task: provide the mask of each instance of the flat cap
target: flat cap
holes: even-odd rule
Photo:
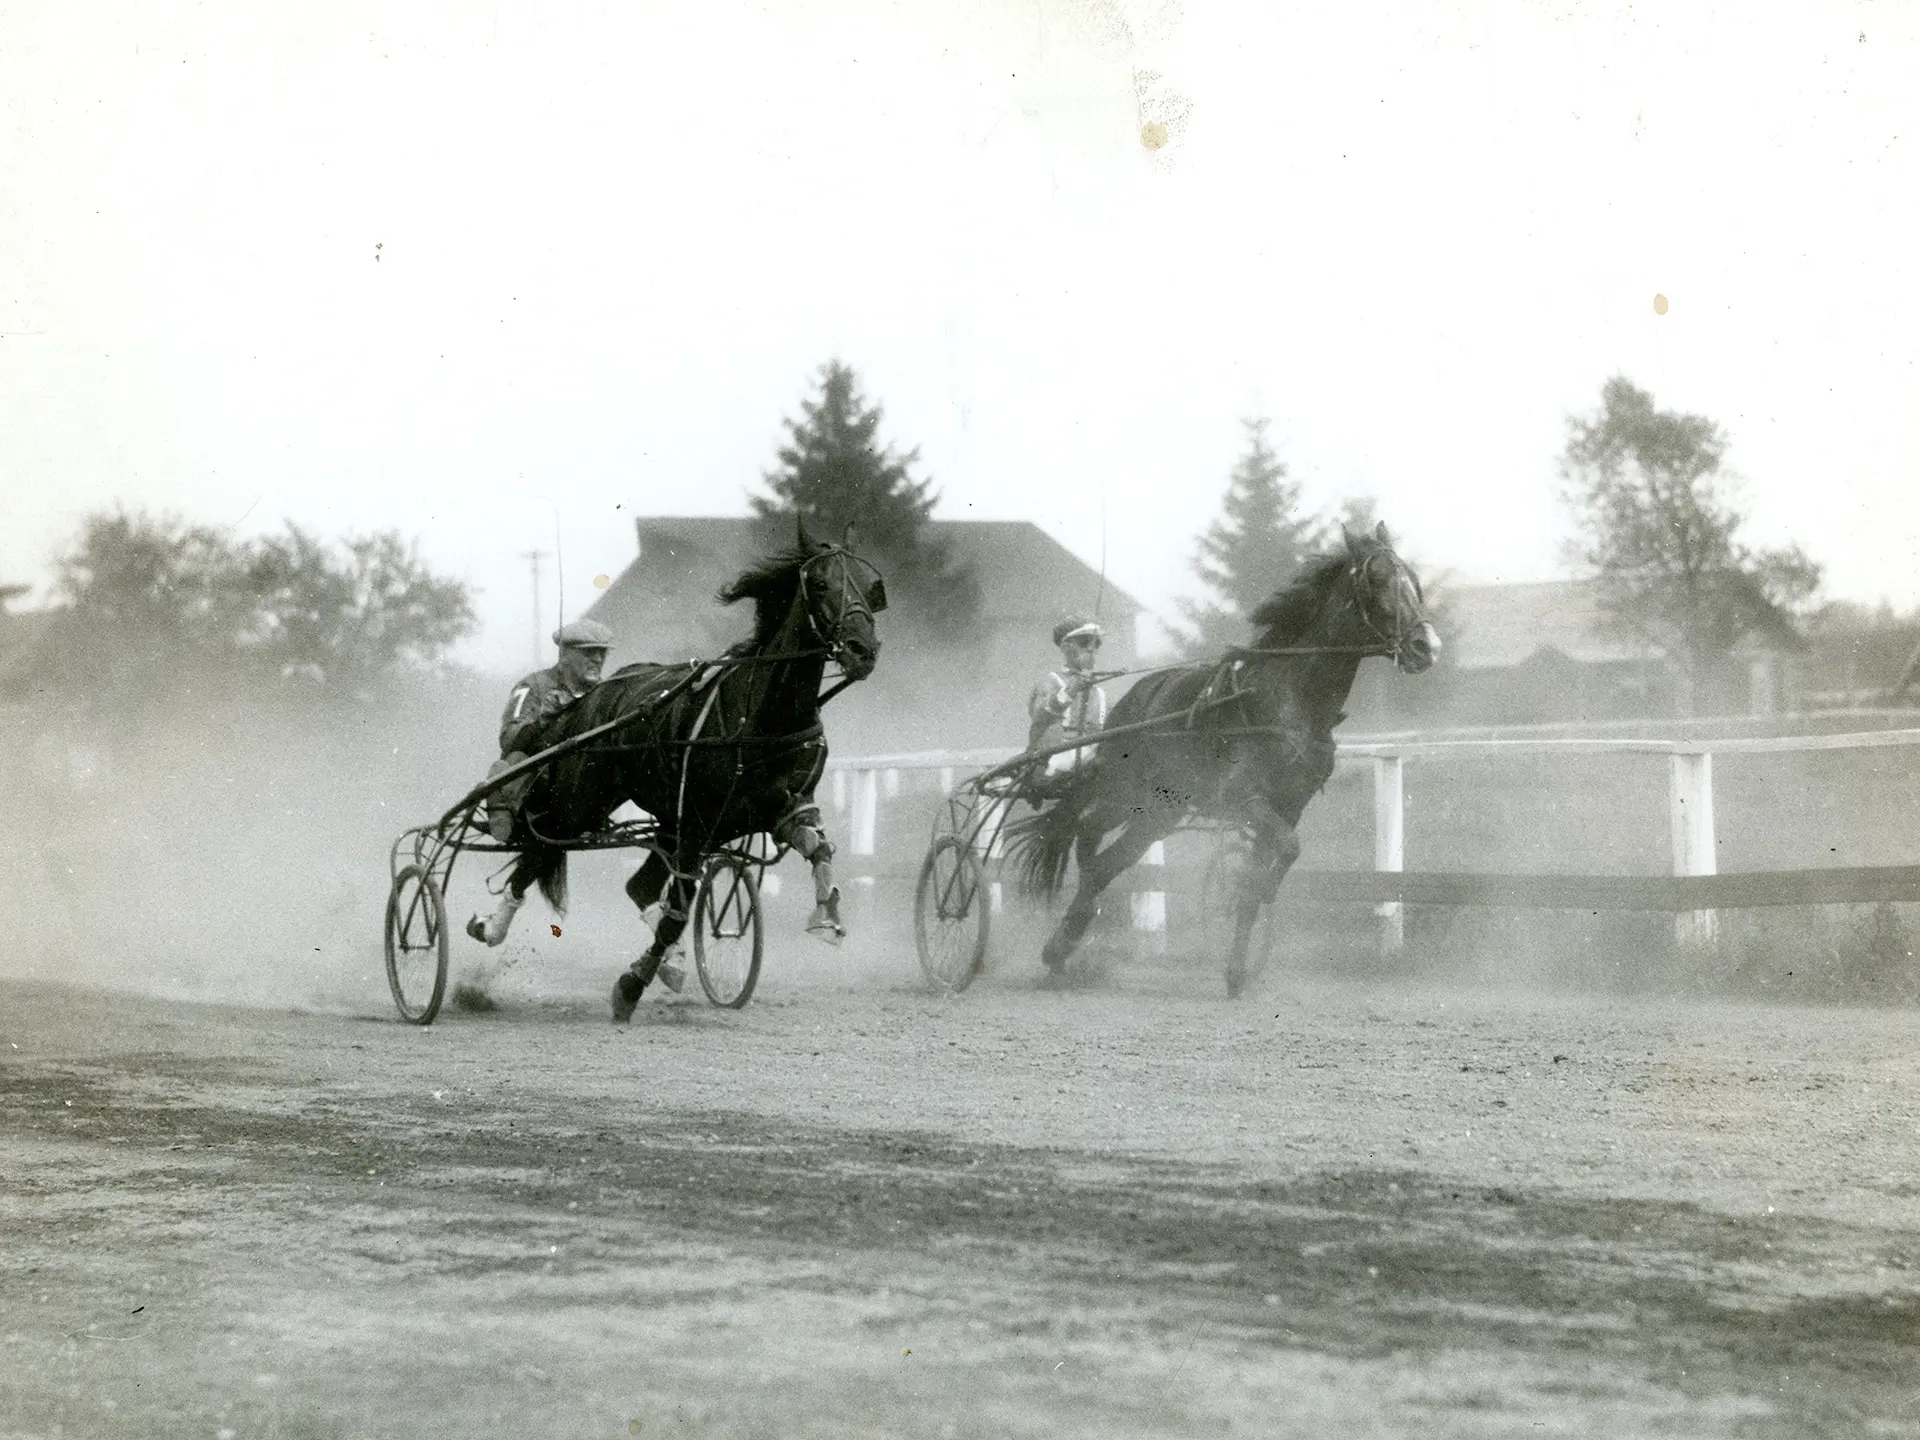
[[[565,624],[555,631],[552,638],[557,645],[563,648],[595,649],[604,650],[610,649],[614,638],[611,629],[605,625],[589,619],[582,619]]]
[[[1090,637],[1097,641],[1102,637],[1102,629],[1098,622],[1082,615],[1070,615],[1060,620],[1052,629],[1052,638],[1056,645],[1062,644],[1069,638]]]

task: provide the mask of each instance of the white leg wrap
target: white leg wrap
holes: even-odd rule
[[[469,933],[490,946],[497,946],[505,940],[515,917],[524,902],[524,896],[516,896],[509,890],[502,894],[499,904],[492,915],[475,923],[469,922]]]

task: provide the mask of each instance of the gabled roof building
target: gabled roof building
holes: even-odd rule
[[[949,545],[953,561],[971,568],[980,586],[981,607],[971,630],[954,636],[929,635],[896,610],[880,616],[882,655],[875,675],[834,702],[828,717],[828,736],[842,753],[927,750],[1022,744],[1026,733],[1025,700],[1030,687],[1059,659],[1049,636],[1054,622],[1068,612],[1098,613],[1106,632],[1101,668],[1126,669],[1135,663],[1141,604],[1030,521],[933,520],[928,528]],[[671,661],[716,655],[751,632],[748,607],[719,605],[714,592],[765,554],[768,527],[755,517],[639,517],[637,556],[585,613],[613,629],[616,639],[609,667],[637,660]]]

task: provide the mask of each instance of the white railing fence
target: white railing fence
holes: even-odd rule
[[[1920,746],[1920,728],[1816,735],[1669,739],[1609,736],[1542,736],[1422,739],[1406,735],[1342,742],[1336,763],[1345,767],[1368,767],[1372,776],[1373,878],[1327,875],[1290,877],[1289,887],[1307,886],[1314,898],[1371,901],[1379,921],[1381,945],[1390,951],[1403,945],[1406,903],[1603,906],[1674,910],[1676,941],[1693,946],[1714,938],[1717,906],[1920,899],[1920,867],[1877,867],[1867,870],[1812,869],[1716,878],[1714,755],[1791,754]],[[1405,875],[1405,768],[1407,763],[1469,759],[1599,755],[1666,756],[1671,879],[1627,876]],[[915,753],[830,759],[828,769],[832,806],[845,818],[852,856],[874,855],[881,798],[900,794],[904,772],[936,772],[941,793],[950,793],[957,779],[1010,758],[1014,752],[999,749]],[[1165,898],[1150,875],[1135,880],[1134,924],[1147,930],[1165,926]]]

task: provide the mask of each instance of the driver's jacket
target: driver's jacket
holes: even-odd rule
[[[1094,734],[1106,724],[1107,703],[1104,691],[1087,674],[1055,671],[1033,687],[1028,704],[1030,722],[1028,751],[1036,751]],[[1073,769],[1089,756],[1087,749],[1075,749],[1053,756],[1047,765],[1050,770]]]
[[[556,666],[534,672],[521,680],[511,692],[502,719],[499,739],[502,756],[531,753],[540,746],[535,737],[543,725],[575,704],[589,687],[573,690],[566,687]]]

